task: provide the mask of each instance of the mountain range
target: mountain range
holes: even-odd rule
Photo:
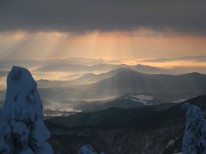
[[[206,90],[206,75],[205,75],[198,73],[192,73],[181,75],[176,76],[172,75],[157,74],[146,74],[142,73],[132,70],[127,69],[127,70],[120,71],[119,73],[112,77],[101,81],[94,84],[90,85],[90,89],[94,89],[94,91],[101,91],[101,93],[117,93],[121,94],[130,93],[172,93],[170,94],[177,93],[194,93],[201,94],[205,92]]]
[[[121,107],[125,108],[127,106],[133,107],[144,106],[145,104],[143,101],[137,99],[132,96],[140,96],[142,95],[152,97],[152,100],[145,101],[146,103],[153,104],[170,103],[179,102],[182,100],[189,99],[198,95],[202,95],[206,94],[206,75],[198,73],[192,73],[180,75],[151,74],[141,73],[129,68],[120,68],[101,74],[97,75],[91,74],[84,75],[77,79],[69,81],[58,81],[42,80],[38,81],[38,86],[43,100],[56,102],[61,105],[66,105],[71,107],[75,110],[90,110],[97,109],[95,110],[103,109],[111,107]]]
[[[140,72],[147,73],[165,73],[166,71],[166,70],[154,67],[142,65],[138,64],[139,65],[134,65],[118,64],[110,64],[104,63],[106,64],[87,65],[77,64],[68,63],[64,63],[62,64],[58,64],[41,67],[37,69],[36,70],[36,71],[45,72],[104,72],[109,71],[120,68],[130,68]]]
[[[146,106],[139,108],[122,109],[120,108],[112,108],[95,112],[83,112],[64,117],[57,117],[49,119],[45,121],[47,125],[50,129],[52,134],[51,142],[59,138],[59,136],[63,135],[69,139],[63,143],[60,141],[62,143],[62,147],[66,145],[66,144],[71,146],[71,153],[75,153],[75,152],[81,144],[85,144],[89,142],[94,147],[96,151],[101,151],[103,150],[107,153],[117,154],[118,153],[125,153],[129,154],[140,153],[145,153],[156,154],[158,153],[169,154],[181,151],[181,147],[182,139],[184,133],[185,123],[185,112],[182,108],[182,103],[174,105],[166,104],[151,106]],[[205,95],[199,96],[189,100],[187,102],[197,105],[204,111],[206,111],[206,97]]]
[[[43,69],[46,72],[42,72],[46,78],[47,79],[41,79],[37,81],[42,99],[50,103],[50,105],[58,106],[64,106],[65,109],[69,108],[75,110],[95,110],[105,109],[111,107],[120,107],[124,108],[129,107],[140,107],[146,105],[142,101],[130,96],[137,96],[142,95],[152,97],[153,101],[146,101],[150,104],[155,104],[179,102],[181,100],[188,99],[199,95],[206,94],[206,75],[199,73],[191,73],[180,75],[168,75],[166,70],[154,67],[142,65],[129,66],[129,65],[115,63],[111,64],[111,61],[107,61],[100,59],[95,60],[83,58],[68,58],[70,59],[57,60],[44,60],[35,61],[35,60],[27,62],[27,60],[21,62],[20,60],[10,61],[11,63],[15,62],[19,64],[28,64],[33,70],[35,75],[39,75],[40,72],[34,72],[39,69]],[[80,73],[76,72],[76,77],[69,78],[62,80],[52,80],[51,75],[52,76],[59,72],[53,73],[48,71],[61,71],[61,69],[70,69],[79,70],[71,67],[66,68],[67,65],[78,66],[80,70],[89,72]],[[1,74],[2,79],[8,73],[3,70]],[[3,100],[5,91],[1,90],[0,95]],[[93,70],[102,70],[102,73],[90,72]],[[5,66],[10,65],[9,61],[5,61]],[[104,69],[109,69],[106,73]]]

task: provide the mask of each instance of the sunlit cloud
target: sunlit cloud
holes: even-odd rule
[[[206,37],[202,36],[184,35],[172,32],[160,32],[149,29],[142,28],[131,31],[116,31],[106,32],[94,31],[85,33],[77,34],[66,32],[51,31],[41,32],[29,32],[25,31],[7,32],[1,32],[0,37],[1,59],[58,59],[72,57],[102,58],[105,59],[121,59],[123,62],[132,64],[143,63],[148,63],[156,65],[154,61],[149,61],[151,60],[160,59],[165,60],[163,66],[173,65],[170,59],[173,58],[193,56],[202,56],[206,54],[206,45],[205,47]],[[184,59],[178,59],[178,65],[185,65]],[[195,65],[202,65],[202,63],[194,64]],[[168,65],[165,64],[169,61]],[[161,64],[164,61],[160,61]],[[175,62],[177,65],[177,60]]]

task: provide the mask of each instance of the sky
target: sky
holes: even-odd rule
[[[180,0],[169,1],[157,0],[152,1],[146,0],[106,0],[102,1],[98,0],[1,0],[0,3],[0,60],[21,59],[49,59],[75,57],[97,58],[110,59],[118,59],[125,63],[133,65],[139,63],[162,67],[189,67],[206,68],[206,22],[205,18],[206,10],[206,1]]]

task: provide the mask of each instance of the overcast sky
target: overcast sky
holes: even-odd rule
[[[1,59],[26,59],[31,58],[35,59],[44,58],[63,58],[75,56],[79,56],[92,58],[123,59],[134,59],[137,61],[159,63],[161,58],[169,62],[176,60],[183,61],[180,57],[188,57],[206,56],[206,22],[205,18],[206,10],[206,1],[182,0],[165,1],[161,0],[155,0],[151,1],[147,0],[0,0],[0,47]],[[190,57],[190,60],[186,59],[186,61],[196,61]],[[202,62],[197,65],[204,65]]]
[[[205,17],[206,11],[205,7],[206,3],[205,1],[181,0],[166,1],[160,0],[155,0],[151,1],[145,0],[103,0],[105,1],[97,0],[17,0],[1,0],[0,5],[0,31],[11,30],[46,31],[52,31],[56,30],[59,31],[72,32],[84,32],[98,30],[102,31],[125,30],[131,30],[141,28],[150,28],[155,30],[164,31],[170,30],[182,33],[206,34],[206,22]]]

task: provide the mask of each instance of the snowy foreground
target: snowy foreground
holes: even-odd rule
[[[53,154],[53,150],[51,146],[46,142],[50,137],[50,132],[46,127],[43,121],[42,112],[43,107],[37,87],[37,85],[32,76],[28,70],[24,68],[14,66],[8,75],[7,80],[7,92],[5,102],[1,113],[0,120],[0,154]],[[88,145],[83,145],[79,150],[78,154],[97,154],[89,143]],[[105,154],[102,151],[101,154]]]
[[[198,106],[192,105],[188,103],[184,103],[182,108],[187,110],[186,117],[186,126],[185,130],[184,135],[182,146],[183,154],[206,154],[206,122],[205,115],[200,109]]]
[[[37,89],[37,85],[30,73],[27,69],[14,66],[8,75],[7,80],[7,92],[5,102],[2,110],[0,122],[0,153],[9,154],[52,154],[53,152],[52,147],[46,142],[50,137],[50,132],[46,127],[43,121],[42,116],[42,104],[39,93]]]
[[[96,151],[95,153],[93,147],[89,144],[86,145],[83,145],[80,149],[78,153],[79,154],[97,154]],[[102,154],[106,154],[103,152],[99,153]]]

